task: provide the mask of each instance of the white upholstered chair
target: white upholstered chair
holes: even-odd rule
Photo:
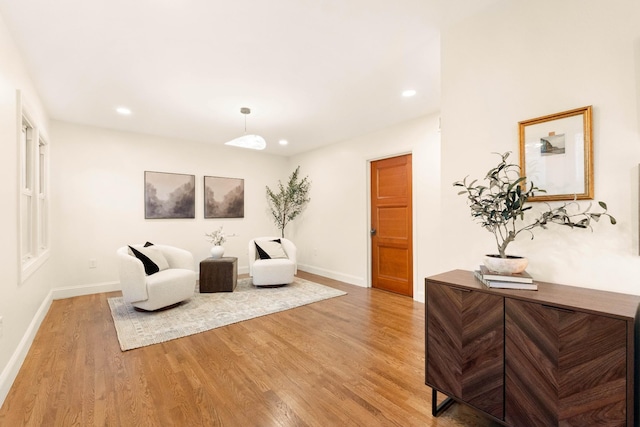
[[[153,311],[174,305],[193,296],[195,289],[197,274],[194,270],[194,259],[191,253],[183,249],[165,245],[154,245],[147,247],[140,245],[132,245],[133,248],[149,256],[149,260],[158,267],[156,272],[148,275],[146,269],[150,268],[155,271],[153,267],[148,264],[148,260],[143,261],[134,255],[127,246],[122,247],[117,250],[120,280],[124,300],[138,309],[149,311]]]
[[[250,240],[248,246],[249,270],[252,281],[255,286],[276,286],[289,284],[294,281],[294,276],[297,272],[296,246],[289,239],[274,237],[261,237]],[[267,254],[270,258],[264,259]]]

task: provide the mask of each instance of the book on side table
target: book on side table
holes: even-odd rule
[[[513,289],[528,290],[537,290],[538,288],[536,283],[534,283],[532,276],[525,271],[521,273],[512,274],[495,272],[490,270],[485,265],[480,265],[480,269],[474,272],[476,277],[489,288]]]

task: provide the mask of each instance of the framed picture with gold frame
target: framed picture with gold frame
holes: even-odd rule
[[[536,187],[546,190],[528,200],[533,201],[547,201],[585,199],[594,199],[593,165],[592,106],[588,106],[519,122],[520,160],[521,174],[527,178],[521,185],[529,187],[533,183]]]

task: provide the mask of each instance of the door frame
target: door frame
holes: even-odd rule
[[[367,269],[366,282],[367,288],[372,288],[372,245],[370,233],[371,225],[371,163],[377,161],[407,155],[411,155],[413,164],[413,150],[404,151],[386,154],[374,157],[367,158],[365,162],[366,172],[366,202],[367,206],[366,211],[366,224],[367,252]],[[412,191],[411,196],[413,201],[412,206],[411,218],[412,224],[412,260],[413,270],[412,274],[413,278],[413,301],[420,294],[418,291],[417,267],[416,232],[416,210],[415,195],[416,186],[412,185]],[[412,166],[411,182],[414,184],[414,169]]]

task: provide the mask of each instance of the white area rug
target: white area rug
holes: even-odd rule
[[[299,278],[289,285],[277,288],[257,288],[252,285],[250,278],[239,279],[235,292],[209,293],[201,294],[196,291],[194,296],[177,307],[152,313],[137,311],[121,297],[109,298],[108,300],[120,345],[123,351],[163,342],[246,320],[278,312],[346,294],[342,291]]]

